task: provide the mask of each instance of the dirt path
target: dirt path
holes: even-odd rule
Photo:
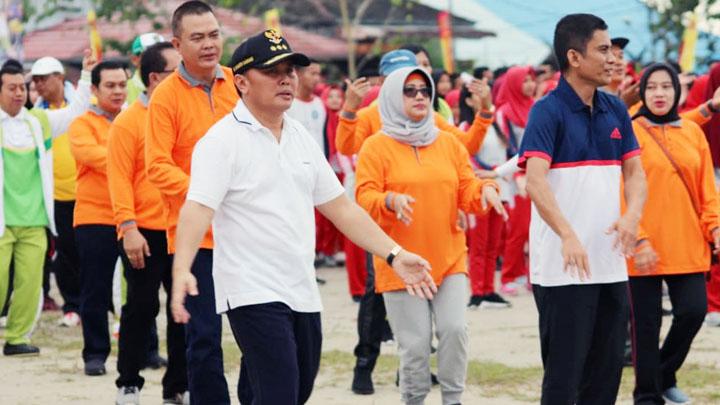
[[[535,403],[539,392],[540,362],[534,304],[529,293],[512,299],[513,308],[505,310],[477,311],[468,312],[471,364],[466,392],[463,399],[465,404],[509,405]],[[107,363],[108,375],[100,377],[87,377],[83,375],[80,354],[82,344],[80,328],[67,329],[56,326],[60,313],[45,313],[33,339],[41,348],[41,357],[19,359],[0,357],[0,403],[4,405],[23,404],[113,404],[116,392],[114,381],[117,376],[115,350]],[[400,404],[399,392],[394,384],[396,362],[394,345],[383,345],[381,358],[375,378],[376,394],[372,396],[356,396],[349,389],[353,364],[352,350],[356,342],[356,324],[357,306],[349,298],[344,269],[322,269],[319,274],[328,281],[321,289],[325,309],[323,313],[324,353],[322,366],[310,404],[321,405]],[[701,375],[720,373],[720,329],[703,327],[687,362]],[[230,387],[233,404],[237,403],[235,392],[238,372],[239,354],[228,327],[223,330],[226,362],[226,374]],[[143,404],[160,403],[162,371],[146,370],[143,374],[146,379],[146,385],[142,392]],[[620,403],[629,403],[632,375],[626,372]],[[698,392],[709,390],[718,391],[719,383],[715,380],[694,388]],[[435,388],[428,399],[427,404],[441,404],[439,389]],[[162,331],[163,315],[158,318]]]

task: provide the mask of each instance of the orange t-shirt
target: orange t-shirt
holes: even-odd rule
[[[76,201],[75,205],[73,226],[84,225],[115,225],[107,180],[107,138],[112,123],[109,118],[96,107],[92,107],[86,113],[76,118],[71,124],[68,130],[71,152],[76,161],[77,169]]]
[[[336,133],[336,148],[342,154],[350,156],[357,153],[366,139],[381,130],[382,124],[378,104],[375,102],[370,105],[359,110],[355,119],[351,120],[340,115],[339,123]],[[460,129],[450,124],[438,113],[434,112],[435,123],[438,129],[455,135],[471,154],[476,154],[482,144],[488,128],[493,122],[493,118],[484,118],[477,114],[472,125],[467,132]]]
[[[109,189],[114,213],[115,224],[118,226],[127,221],[135,221],[139,228],[154,230],[165,230],[167,221],[164,203],[159,191],[148,181],[145,166],[145,136],[147,109],[142,96],[127,109],[118,115],[114,121],[109,133],[107,171]]]
[[[496,184],[490,180],[481,180],[476,177],[470,164],[468,152],[454,135],[442,131],[431,145],[416,148],[397,141],[381,133],[366,140],[358,156],[356,179],[356,196],[358,204],[363,207],[385,232],[405,249],[418,254],[428,260],[432,268],[432,276],[438,286],[450,274],[467,273],[467,252],[465,234],[457,225],[458,209],[468,212],[483,214],[480,199],[483,185]],[[378,293],[404,289],[405,285],[383,258],[374,258],[376,289]],[[389,192],[408,194],[414,198],[411,225],[405,226],[385,204],[385,199]]]
[[[215,79],[211,88],[189,77],[182,64],[177,70],[161,82],[153,92],[148,109],[145,152],[148,178],[153,185],[159,189],[167,208],[167,223],[168,245],[170,253],[175,252],[175,237],[180,208],[184,204],[188,188],[192,154],[195,145],[215,122],[229,113],[236,104],[239,98],[234,85],[232,71],[228,68],[218,66]],[[213,249],[212,232],[210,228],[199,247]]]
[[[703,131],[695,122],[682,118],[679,126],[671,124],[654,126],[643,118],[638,118],[633,121],[633,128],[642,152],[641,158],[648,185],[648,194],[640,223],[642,238],[647,238],[659,257],[656,273],[641,273],[635,270],[632,259],[628,261],[628,271],[631,276],[682,274],[708,271],[711,251],[707,242],[712,241],[711,232],[720,225],[720,203],[714,181],[714,171],[708,144]],[[655,138],[664,145],[680,168],[692,192],[692,201],[684,184],[665,154],[644,127],[640,124],[639,119],[647,122]],[[694,200],[702,213],[699,218],[693,205]]]

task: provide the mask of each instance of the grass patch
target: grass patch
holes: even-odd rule
[[[496,398],[501,397],[536,404],[539,400],[543,374],[541,366],[515,367],[492,361],[471,360],[468,364],[466,386],[481,391],[484,397]],[[68,358],[80,358],[83,344],[81,328],[64,328],[57,325],[59,313],[43,313],[40,322],[33,335],[32,342],[42,349],[53,349],[58,351],[53,368],[55,373],[73,375],[81,372],[77,363],[67,363]],[[720,403],[720,392],[717,388],[720,377],[720,367],[707,365],[687,364],[678,372],[678,385],[698,404]],[[355,358],[352,352],[333,350],[322,353],[320,372],[323,376],[321,385],[331,387],[347,387],[351,381]],[[373,376],[375,384],[379,386],[394,386],[399,363],[398,357],[394,355],[380,355]],[[241,354],[232,336],[226,333],[223,337],[222,345],[226,372],[232,375],[238,375]],[[623,402],[631,400],[634,386],[634,374],[632,368],[624,368],[618,399]],[[165,349],[164,328],[160,328],[161,353],[166,353]],[[436,356],[431,359],[433,370],[436,370]],[[112,352],[116,354],[117,344],[113,341]],[[0,331],[1,337],[4,331]]]

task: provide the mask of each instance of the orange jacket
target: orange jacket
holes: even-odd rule
[[[95,108],[76,118],[71,124],[68,130],[71,152],[76,161],[77,171],[76,201],[75,205],[73,226],[94,224],[95,225],[115,225],[107,180],[107,140],[109,131],[112,124],[108,117],[102,114]]]
[[[351,120],[340,115],[336,136],[336,148],[342,154],[350,156],[357,153],[366,139],[381,130],[382,126],[378,103],[374,102],[370,105],[359,110],[355,119]],[[493,118],[483,118],[477,114],[470,129],[466,132],[450,124],[438,113],[434,111],[435,123],[440,131],[448,132],[456,136],[466,148],[470,154],[476,154],[482,144],[488,128],[493,122]]]
[[[644,118],[636,118],[633,122],[633,128],[642,151],[641,158],[647,179],[648,193],[640,224],[642,238],[647,238],[659,256],[657,271],[652,273],[640,273],[634,267],[631,259],[627,265],[630,276],[681,274],[708,271],[711,253],[708,244],[712,239],[712,230],[720,226],[720,203],[715,185],[713,165],[705,135],[698,123],[682,118],[678,124],[653,125]],[[656,139],[663,144],[681,169],[701,213],[699,219],[685,185],[664,153],[640,122],[646,122]]]
[[[440,132],[434,143],[425,147],[415,148],[382,134],[368,138],[364,143],[358,157],[356,177],[356,195],[358,204],[363,207],[385,232],[404,248],[425,257],[431,264],[433,277],[438,286],[450,274],[467,272],[467,252],[465,234],[457,225],[458,209],[468,212],[483,213],[480,200],[483,185],[494,184],[494,181],[477,179],[469,162],[468,152],[452,134]],[[376,289],[378,293],[405,289],[402,281],[387,264],[383,258],[374,258]],[[389,192],[408,194],[416,200],[412,205],[412,223],[406,227],[385,204],[385,199]]]
[[[175,250],[175,236],[180,209],[184,203],[188,188],[192,153],[195,145],[205,134],[212,125],[231,111],[239,98],[234,85],[232,71],[224,66],[218,73],[209,94],[202,84],[192,83],[181,74],[182,66],[160,83],[153,93],[148,109],[145,152],[148,177],[151,183],[160,190],[167,208],[168,250],[173,254]],[[212,232],[210,228],[201,244],[201,248],[213,248]]]
[[[164,203],[158,190],[148,181],[145,169],[145,160],[144,151],[147,108],[139,98],[131,106],[116,117],[110,130],[108,145],[107,176],[115,223],[118,227],[118,235],[122,236],[119,227],[122,223],[129,221],[135,221],[138,228],[157,230],[165,230],[167,221]]]

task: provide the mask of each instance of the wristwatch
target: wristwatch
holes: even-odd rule
[[[402,248],[400,245],[396,245],[391,251],[387,257],[385,261],[389,264],[388,265],[392,266],[393,262],[397,255],[401,252]]]

